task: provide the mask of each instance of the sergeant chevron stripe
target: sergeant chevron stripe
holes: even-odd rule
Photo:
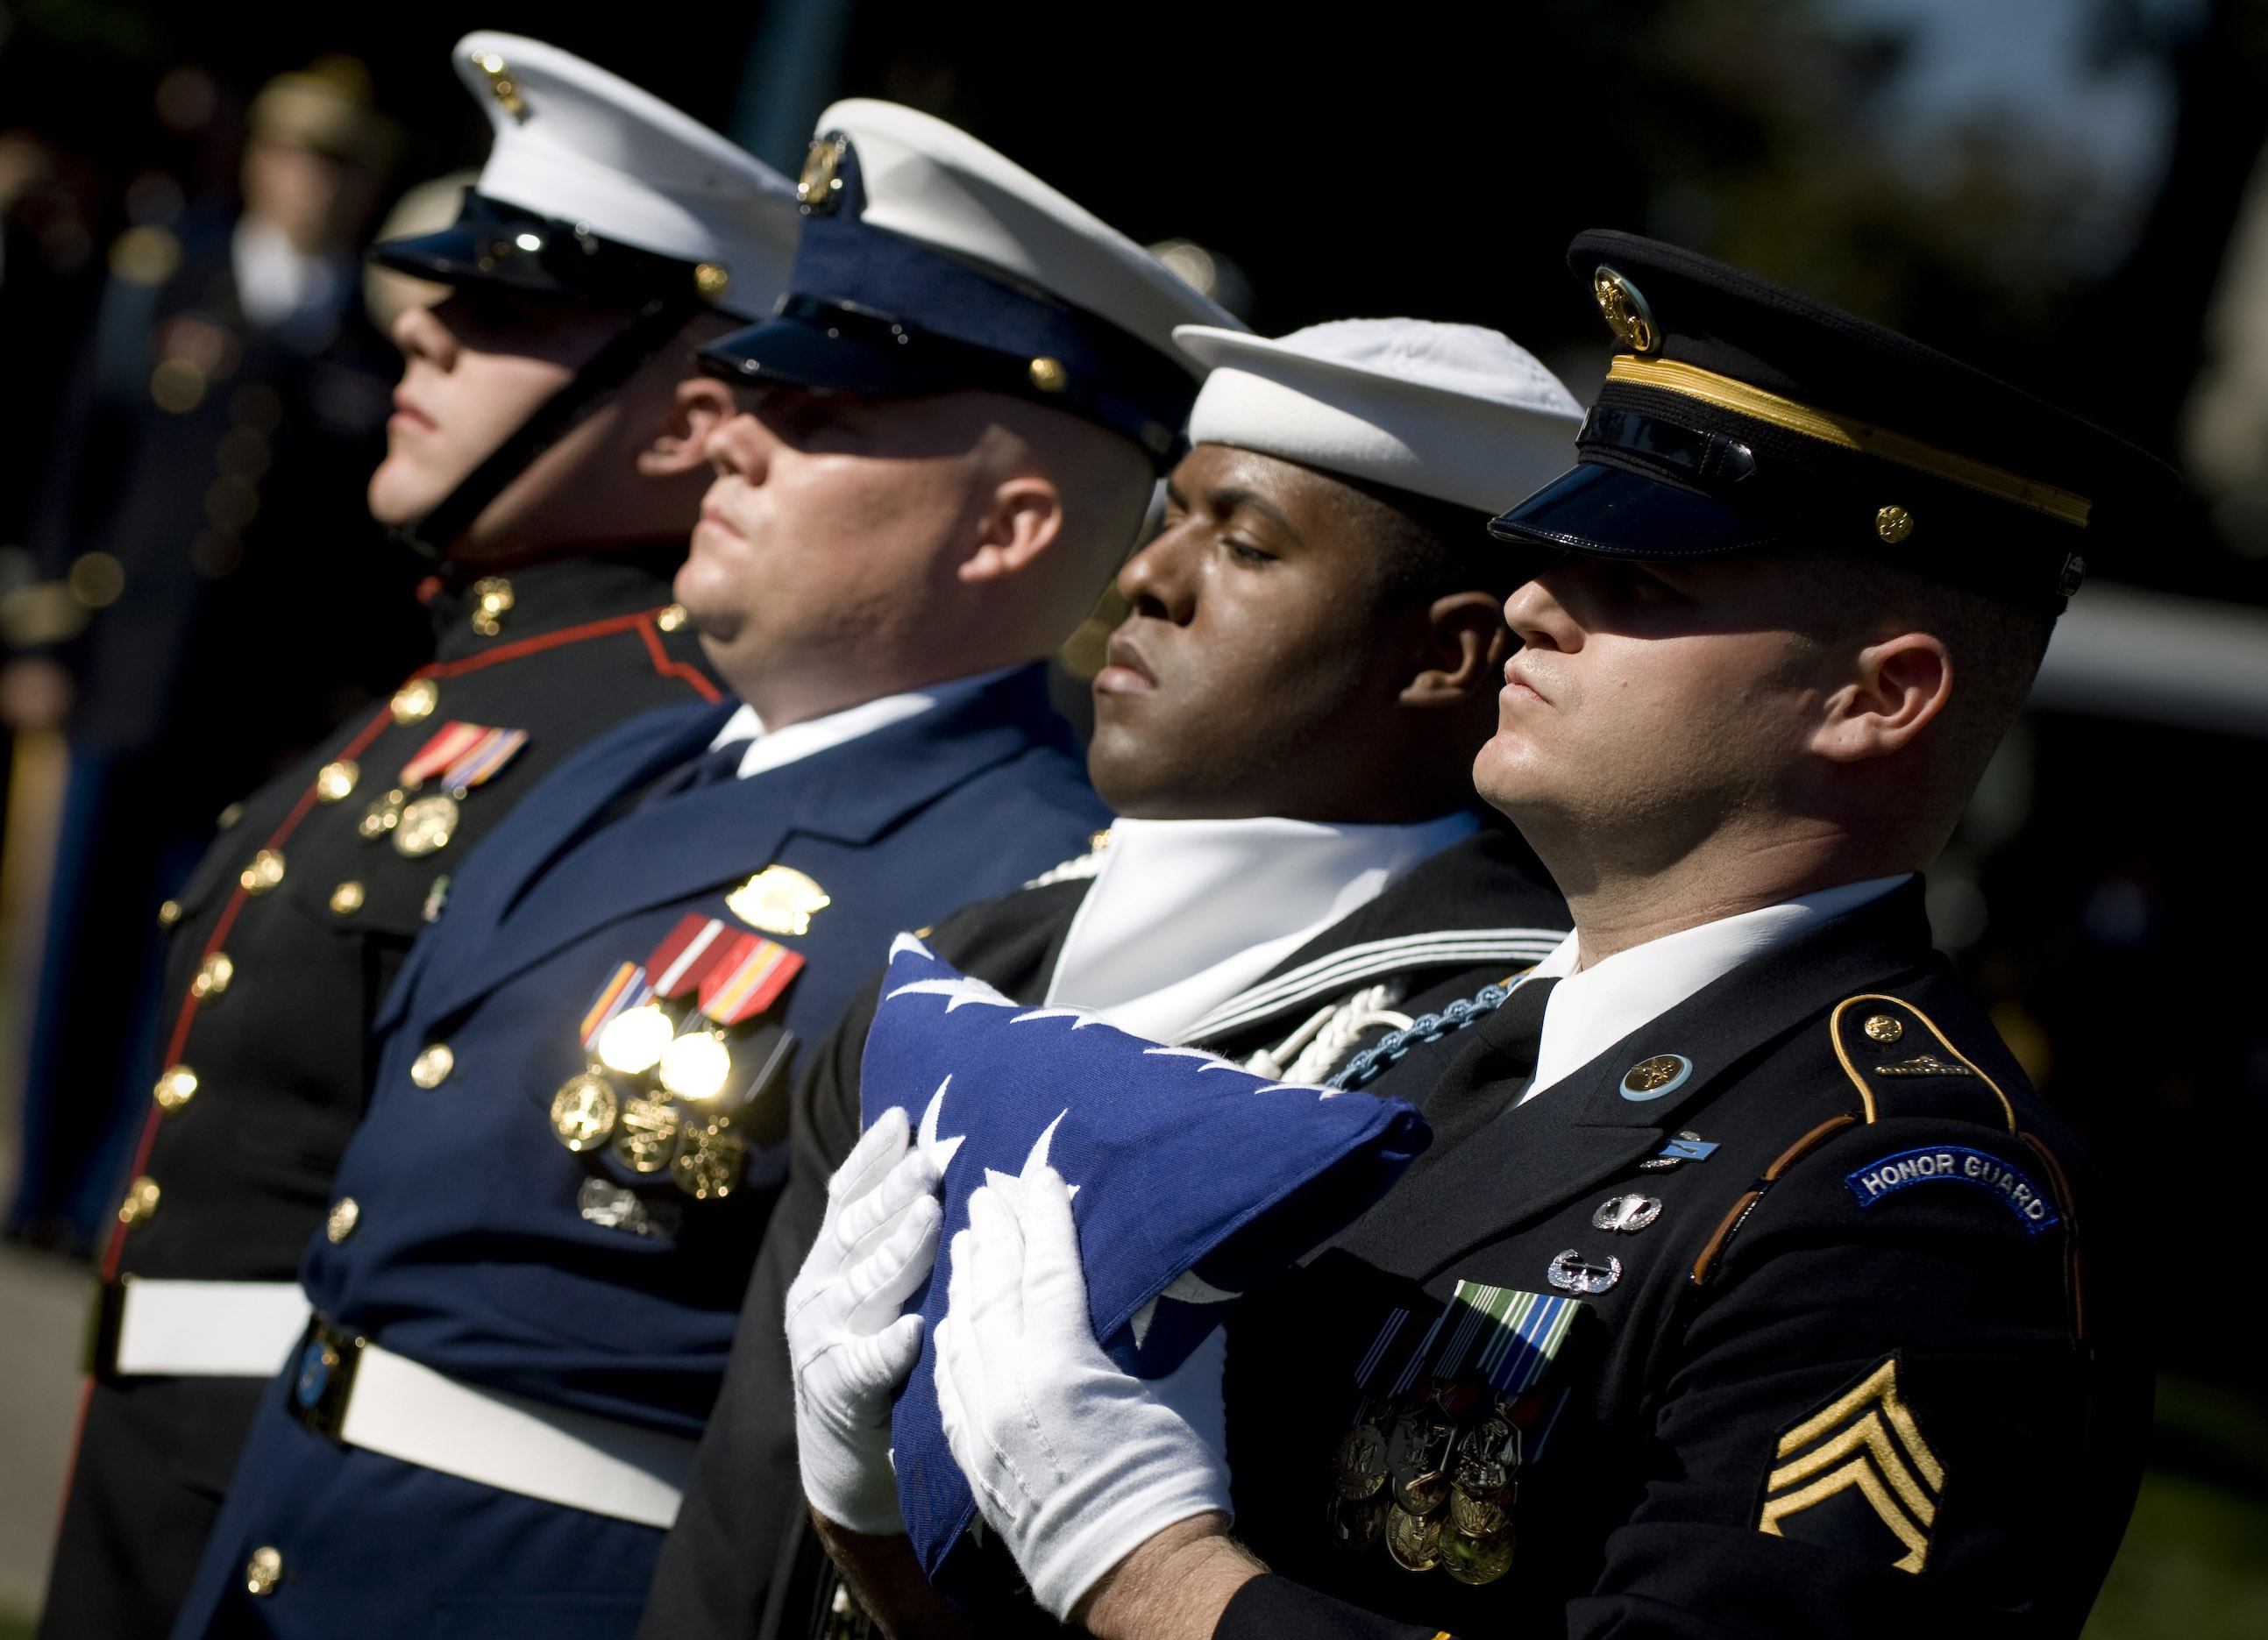
[[[1891,1563],[1897,1570],[1918,1574],[1924,1567],[1946,1474],[1897,1391],[1897,1357],[1887,1358],[1861,1383],[1781,1436],[1775,1456],[1783,1462],[1770,1474],[1757,1525],[1764,1533],[1811,1539],[1802,1525],[1786,1530],[1797,1518],[1848,1490],[1856,1490],[1907,1553]],[[1837,1531],[1834,1547],[1852,1548]]]
[[[1282,1013],[1340,993],[1373,978],[1428,967],[1467,967],[1500,963],[1522,969],[1543,960],[1566,938],[1565,930],[1516,928],[1513,929],[1441,930],[1387,938],[1344,947],[1231,997],[1174,1037],[1175,1043],[1198,1042],[1243,1029]]]

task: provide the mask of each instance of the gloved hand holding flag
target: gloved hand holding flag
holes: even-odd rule
[[[1122,1032],[1082,1009],[1025,1007],[953,968],[909,935],[895,942],[861,1068],[865,1126],[895,1107],[917,1119],[915,1144],[942,1176],[944,1238],[968,1227],[969,1197],[987,1182],[1056,1171],[1071,1195],[1093,1335],[1109,1360],[1140,1379],[1171,1373],[1227,1316],[1234,1299],[1349,1224],[1388,1188],[1431,1136],[1418,1113],[1399,1101],[1265,1080],[1200,1049],[1163,1046]],[[892,1453],[902,1515],[923,1565],[933,1577],[976,1513],[973,1494],[948,1448],[938,1414],[935,1338],[952,1282],[949,1243],[927,1283],[907,1304],[924,1317],[921,1358],[902,1387],[892,1423]]]

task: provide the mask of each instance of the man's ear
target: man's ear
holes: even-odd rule
[[[1861,648],[1845,683],[1824,695],[1819,722],[1810,739],[1809,750],[1831,762],[1853,763],[1894,755],[1917,739],[1949,705],[1954,688],[1954,664],[1943,642],[1927,634],[1911,631]]]
[[[1063,496],[1052,482],[1035,474],[1009,479],[996,489],[981,524],[976,550],[958,566],[957,577],[964,583],[978,583],[1005,578],[1029,566],[1062,534],[1065,521]]]
[[[1498,599],[1484,591],[1468,591],[1449,594],[1435,600],[1427,609],[1427,631],[1416,673],[1400,691],[1399,702],[1414,707],[1454,706],[1494,688],[1513,643]]]
[[[737,413],[731,386],[718,379],[698,375],[676,383],[669,412],[662,425],[637,458],[637,469],[642,476],[664,480],[700,470],[708,465],[704,450],[711,431]]]

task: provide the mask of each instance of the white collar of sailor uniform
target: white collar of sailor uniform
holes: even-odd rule
[[[1020,665],[879,698],[769,732],[754,707],[743,702],[711,739],[711,751],[742,741],[749,742],[734,776],[742,779],[799,761],[947,703],[958,703],[1021,669]]]
[[[1573,1073],[1613,1045],[1681,1003],[1734,967],[1793,939],[1818,923],[1878,899],[1910,879],[1910,873],[1847,884],[1681,930],[1619,952],[1578,970],[1580,932],[1572,933],[1530,975],[1558,980],[1547,1000],[1535,1072],[1523,1102]]]
[[[1090,1007],[1130,1033],[1162,1041],[1258,980],[1316,935],[1372,900],[1397,878],[1476,829],[1475,816],[1461,812],[1415,826],[1337,825],[1278,818],[1116,821],[1094,884],[1081,902],[1055,966],[1045,1003]]]

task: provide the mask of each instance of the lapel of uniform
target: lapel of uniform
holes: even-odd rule
[[[1388,1196],[1341,1239],[1340,1244],[1384,1267],[1422,1278],[1594,1187],[1651,1153],[1735,1076],[1791,1033],[1801,1029],[1843,997],[1918,974],[1927,959],[1928,934],[1919,879],[1736,968],[1609,1048],[1575,1073],[1501,1115]],[[1634,1065],[1665,1054],[1691,1061],[1690,1074],[1667,1095],[1643,1102],[1623,1097],[1623,1079]],[[1454,1078],[1477,1054],[1461,1055],[1444,1078]]]
[[[490,928],[478,961],[435,977],[432,1017],[451,1012],[608,923],[727,886],[772,863],[791,835],[822,836],[856,847],[870,843],[906,814],[984,769],[1027,750],[1049,729],[1041,669],[1028,667],[961,702],[933,709],[789,764],[742,779],[723,781],[623,815],[573,845],[517,898],[491,885],[483,901],[510,907]],[[647,780],[706,743],[688,736],[678,739],[676,758],[642,765]],[[585,819],[631,784],[618,783],[598,803],[584,802]],[[578,827],[554,826],[562,841]]]
[[[487,966],[496,930],[525,886],[608,805],[704,748],[738,704],[730,699],[718,704],[670,707],[636,717],[599,737],[530,789],[453,871],[445,926],[418,939],[372,1025],[381,1033],[399,1023],[415,990],[429,988],[436,994],[461,991],[467,976],[477,976]]]

